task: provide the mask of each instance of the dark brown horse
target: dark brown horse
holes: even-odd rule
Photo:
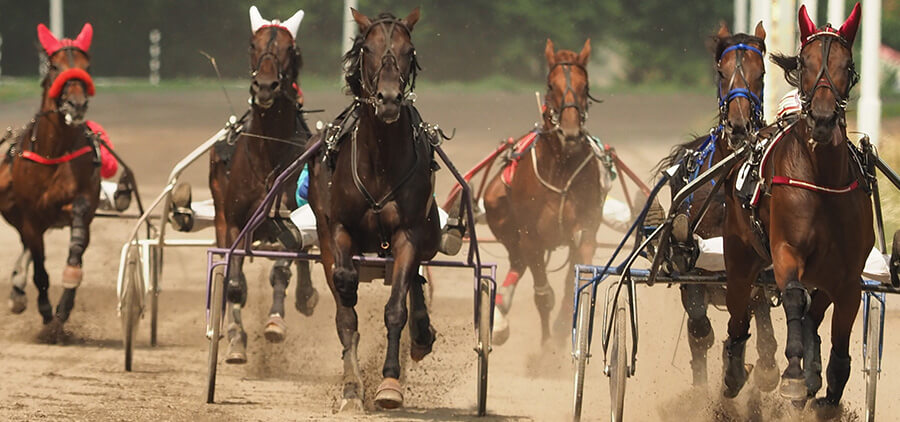
[[[25,249],[25,258],[30,253],[34,266],[33,280],[38,290],[38,309],[43,319],[47,341],[55,342],[74,305],[76,291],[83,278],[82,257],[90,239],[89,227],[96,211],[100,186],[99,148],[83,124],[89,97],[95,93],[93,83],[87,71],[90,65],[89,51],[93,28],[87,23],[77,38],[57,40],[42,23],[38,28],[38,35],[48,59],[48,71],[42,82],[43,91],[40,110],[16,139],[0,165],[0,212],[18,231]],[[71,226],[68,258],[62,277],[63,292],[54,316],[48,295],[49,277],[46,271],[43,235],[48,228]],[[14,281],[10,301],[11,310],[17,314],[25,310],[25,291]]]
[[[250,41],[251,93],[251,110],[249,120],[243,123],[243,131],[234,140],[224,141],[211,151],[209,180],[215,207],[215,221],[217,246],[230,247],[252,213],[262,201],[275,177],[303,152],[309,133],[297,104],[298,90],[295,84],[301,65],[301,56],[294,39],[302,11],[284,23],[263,21],[255,7],[250,11],[253,34]],[[243,257],[235,256],[230,266],[227,282],[229,348],[225,358],[227,363],[246,363],[246,336],[241,320],[241,309],[247,300],[247,283],[242,269]],[[289,261],[278,260],[272,270],[270,280],[274,289],[272,306],[264,335],[269,341],[278,342],[283,340],[286,328],[284,321],[284,304],[285,290],[291,275]],[[298,278],[296,307],[304,314],[312,314],[316,294],[308,276],[308,264],[298,262],[298,272],[307,276]],[[272,220],[262,229],[257,238],[275,242],[285,240],[278,233],[283,231]],[[283,192],[283,207],[294,208],[295,179]]]
[[[767,152],[758,157],[762,191],[746,206],[741,194],[740,178],[753,180],[745,171],[733,172],[726,185],[725,255],[728,277],[727,305],[731,316],[723,355],[725,371],[725,396],[734,397],[744,384],[747,374],[743,363],[749,323],[748,303],[752,286],[759,273],[771,263],[776,283],[781,290],[788,330],[785,349],[788,365],[782,375],[780,391],[784,397],[797,401],[813,397],[821,386],[820,342],[816,332],[827,307],[833,302],[832,346],[826,374],[828,381],[826,396],[815,401],[816,409],[832,413],[836,410],[850,374],[849,344],[851,331],[860,304],[861,276],[866,258],[874,243],[872,207],[865,188],[866,182],[846,135],[845,109],[850,91],[856,79],[851,49],[859,22],[859,4],[838,31],[829,26],[817,29],[802,6],[799,15],[802,45],[798,56],[775,56],[774,61],[785,70],[788,81],[799,89],[802,107],[799,119],[780,121],[762,131],[756,142],[765,143]]]
[[[670,185],[673,196],[702,172],[730,154],[733,146],[745,144],[763,125],[763,87],[765,44],[765,31],[760,21],[753,35],[731,34],[724,22],[713,39],[712,51],[716,62],[719,117],[717,124],[709,133],[685,144],[676,146],[671,154],[660,162],[659,168],[664,171],[676,164],[682,164],[671,179]],[[681,207],[673,222],[673,234],[665,253],[669,254],[667,261],[674,265],[668,270],[680,272],[698,271],[690,261],[696,257],[696,247],[690,230],[704,239],[722,236],[725,217],[725,193],[720,189],[716,190],[711,204],[704,214],[703,204],[714,191],[714,182],[700,186]],[[692,354],[693,385],[707,385],[707,351],[714,343],[714,333],[707,314],[708,303],[724,301],[724,288],[694,284],[684,284],[680,287],[682,303],[688,316],[688,341]],[[759,354],[755,375],[757,386],[764,391],[770,391],[777,387],[779,374],[774,355],[777,347],[771,322],[770,305],[763,289],[758,289],[754,297],[753,306],[758,331],[757,346]]]
[[[493,233],[509,252],[510,269],[496,296],[493,342],[500,345],[508,339],[509,329],[505,316],[509,311],[517,282],[527,269],[531,269],[534,280],[534,299],[541,317],[542,338],[545,342],[550,336],[550,313],[553,307],[554,295],[546,274],[546,253],[562,246],[569,247],[569,269],[575,264],[591,263],[596,247],[596,233],[602,220],[603,203],[610,188],[609,176],[596,158],[591,139],[584,127],[590,99],[587,66],[591,48],[588,39],[579,54],[568,50],[555,51],[552,41],[548,39],[545,51],[548,68],[547,87],[543,123],[531,153],[523,156],[509,185],[504,182],[501,171],[490,183],[484,196],[486,219]],[[557,326],[560,334],[569,333],[574,287],[567,276]]]
[[[421,118],[410,100],[418,67],[411,33],[420,15],[417,8],[403,20],[385,12],[372,19],[355,10],[351,10],[361,33],[344,57],[345,78],[355,102],[337,120],[338,133],[326,136],[327,152],[311,163],[309,201],[315,213],[324,271],[336,303],[336,326],[343,349],[344,372],[342,406],[361,406],[364,389],[357,356],[359,337],[356,309],[359,274],[352,257],[367,252],[393,256],[393,263],[384,277],[391,283],[390,298],[385,306],[384,319],[387,330],[387,350],[382,373],[383,380],[376,392],[375,403],[384,408],[395,408],[403,405],[399,358],[401,333],[409,318],[412,360],[420,360],[430,352],[435,338],[425,304],[422,278],[418,276],[419,262],[432,258],[437,252],[440,230],[437,208],[433,199],[434,170],[431,145],[423,133]],[[407,310],[407,295],[412,309]]]

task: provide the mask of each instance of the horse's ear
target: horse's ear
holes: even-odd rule
[[[725,39],[730,37],[731,35],[730,31],[725,21],[720,21],[720,27],[715,37],[719,40]]]
[[[555,65],[556,61],[554,46],[552,40],[548,38],[545,49],[545,54],[547,61],[548,67],[551,68]]]
[[[48,56],[52,55],[55,52],[61,47],[60,42],[44,24],[40,23],[37,27],[38,38],[41,45],[44,49]]]
[[[417,6],[413,11],[411,11],[409,15],[405,18],[402,21],[409,31],[412,31],[415,25],[420,17],[420,10]]]
[[[861,8],[860,3],[857,2],[853,10],[850,15],[840,28],[838,32],[843,37],[852,45],[854,41],[859,25],[861,16]]]
[[[757,25],[755,29],[755,36],[760,39],[765,40],[766,36],[766,32],[764,28],[763,23],[761,20]]]
[[[366,16],[357,10],[351,7],[351,12],[354,20],[357,24],[361,33],[365,33],[371,25],[371,20]]]
[[[263,25],[268,25],[270,22],[262,17],[257,7],[255,5],[250,7],[249,12],[250,21],[251,25],[251,31],[255,34]]]
[[[73,44],[78,48],[85,52],[88,52],[91,45],[93,33],[93,29],[91,23],[85,23],[81,31],[74,41]]]
[[[817,28],[816,25],[809,16],[805,4],[799,9],[798,15],[799,27],[800,27],[801,45],[805,45],[809,37],[817,32]]]
[[[581,51],[578,56],[578,62],[583,66],[587,66],[588,61],[590,56],[591,50],[590,37],[585,42],[583,47]]]

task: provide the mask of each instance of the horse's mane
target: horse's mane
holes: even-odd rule
[[[677,144],[671,148],[670,153],[659,161],[653,168],[651,174],[658,176],[671,167],[679,163],[686,152],[695,150],[706,140],[709,135],[706,134],[701,136],[691,135],[693,139],[687,142]]]
[[[784,77],[788,84],[796,88],[799,88],[800,69],[798,55],[791,56],[777,53],[773,53],[770,60],[784,70]]]
[[[350,49],[344,53],[342,60],[345,77],[346,87],[345,92],[356,97],[363,97],[362,86],[362,73],[360,64],[362,48],[365,41],[364,34],[357,34]],[[410,91],[414,91],[417,71],[420,70],[416,55],[412,55],[410,65]],[[382,20],[399,20],[396,16],[387,12],[383,12],[371,21],[375,22]]]

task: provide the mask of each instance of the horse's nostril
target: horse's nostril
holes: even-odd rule
[[[270,89],[273,91],[277,90],[279,86],[280,85],[278,81],[277,81],[270,83]]]
[[[403,97],[402,93],[401,93],[397,95],[396,100],[398,103],[402,101]]]
[[[384,97],[382,93],[378,93],[376,96],[377,99],[379,103],[384,103]]]

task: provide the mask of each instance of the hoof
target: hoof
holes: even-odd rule
[[[403,396],[401,384],[396,378],[384,378],[377,390],[375,398],[375,404],[383,409],[395,409],[401,407],[403,404]]]
[[[244,364],[247,362],[245,334],[242,333],[231,338],[226,355],[225,362],[228,364]]]
[[[839,402],[835,403],[825,397],[815,399],[812,403],[812,407],[815,412],[818,419],[823,420],[829,420],[838,418],[841,414],[842,410]]]
[[[453,227],[442,233],[442,234],[439,246],[439,251],[446,255],[453,256],[459,253],[463,242],[462,233],[457,227]]]
[[[495,306],[493,316],[492,345],[498,346],[503,344],[508,340],[510,332],[509,325],[507,318],[500,309]]]
[[[171,194],[172,206],[169,217],[170,222],[177,231],[184,232],[189,232],[193,229],[194,221],[193,211],[191,207],[192,198],[191,197],[191,185],[188,183],[179,183],[174,188]]]
[[[754,374],[754,383],[759,390],[763,392],[769,392],[773,391],[778,387],[780,379],[779,369],[778,369],[777,364],[768,364],[758,363],[756,371]]]
[[[782,397],[789,400],[803,400],[807,398],[808,394],[808,389],[804,378],[782,378],[780,383],[779,392]]]
[[[26,310],[27,306],[27,300],[25,293],[14,286],[10,294],[9,302],[8,302],[10,310],[13,314],[20,314]]]
[[[674,219],[672,225],[672,235],[675,240],[682,243],[687,242],[690,238],[690,230],[688,218],[686,214],[679,213]]]
[[[319,295],[317,289],[312,289],[311,294],[304,300],[299,300],[295,302],[295,306],[298,311],[302,314],[306,316],[312,316],[316,306],[319,300]]]
[[[49,322],[45,323],[38,335],[38,341],[45,344],[57,344],[63,342],[64,334],[64,324],[58,317],[53,317]]]
[[[339,413],[364,413],[364,408],[363,401],[358,398],[344,398],[341,402],[339,409]]]
[[[437,331],[429,324],[428,329],[430,333],[430,341],[425,345],[418,344],[412,336],[410,338],[410,355],[413,361],[418,362],[425,358],[429,354],[432,352],[433,345],[436,340]]]
[[[278,314],[274,314],[269,317],[264,330],[264,335],[267,341],[274,343],[280,343],[284,341],[286,334],[286,324],[282,317]]]
[[[745,382],[741,382],[739,387],[730,387],[726,384],[724,387],[723,392],[724,397],[731,399],[735,398],[739,394],[743,387],[744,383]],[[754,368],[754,366],[750,364],[744,364],[744,368],[745,374],[742,380],[746,381],[747,377],[750,375]]]

